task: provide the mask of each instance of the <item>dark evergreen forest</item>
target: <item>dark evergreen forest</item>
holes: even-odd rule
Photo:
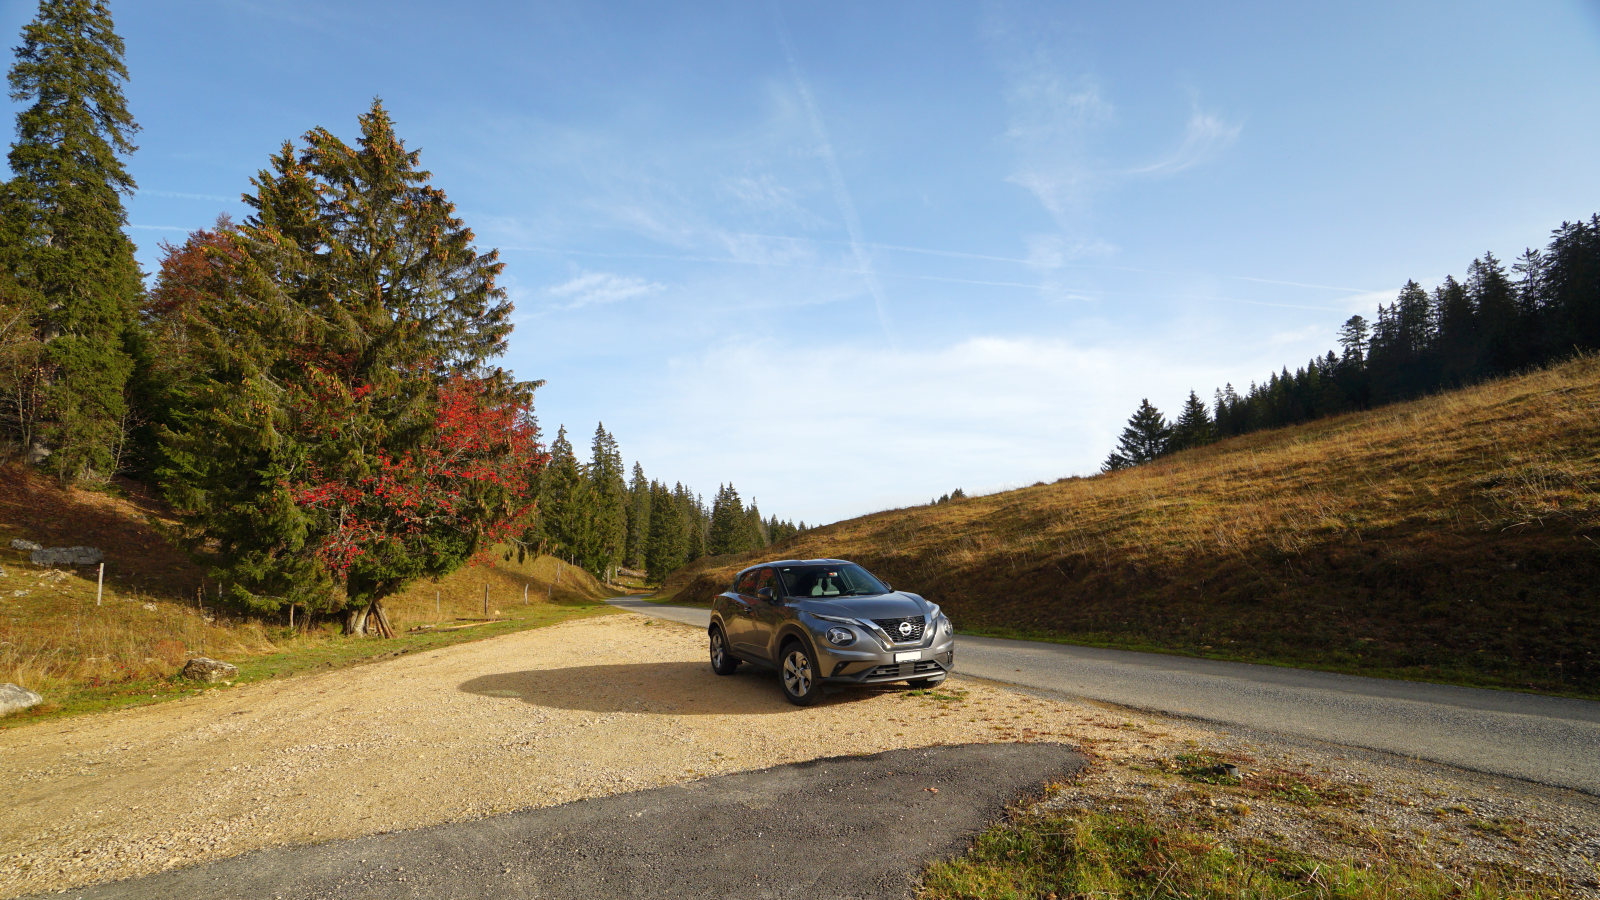
[[[1509,269],[1491,252],[1470,262],[1464,281],[1449,276],[1431,292],[1409,280],[1391,305],[1379,305],[1373,322],[1356,314],[1337,331],[1340,350],[1313,359],[1291,373],[1287,367],[1239,393],[1231,383],[1215,390],[1210,410],[1192,390],[1179,416],[1171,422],[1145,399],[1133,414],[1102,470],[1113,471],[1219,439],[1406,400],[1558,362],[1581,352],[1600,350],[1600,215],[1560,225],[1544,250],[1526,249]]]

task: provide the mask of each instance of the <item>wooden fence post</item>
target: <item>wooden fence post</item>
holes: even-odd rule
[[[486,582],[484,585],[483,608],[483,614],[485,618],[489,618],[489,586]]]
[[[97,588],[96,603],[97,607],[101,606],[101,602],[103,593],[103,586],[105,563],[101,562],[98,567]]]

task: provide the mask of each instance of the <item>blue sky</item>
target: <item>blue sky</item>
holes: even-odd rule
[[[1430,286],[1486,250],[1509,260],[1561,222],[1600,211],[1600,5],[1592,2],[1349,2],[1312,10],[1301,4],[854,2],[601,3],[240,0],[113,0],[131,74],[129,108],[143,128],[130,168],[141,189],[128,210],[142,265],[154,271],[161,243],[244,209],[237,197],[279,144],[319,125],[351,139],[358,116],[377,95],[484,245],[502,249],[517,325],[505,363],[521,377],[548,379],[536,402],[547,439],[564,423],[583,448],[600,420],[651,477],[683,481],[708,496],[728,480],[767,512],[815,523],[924,501],[957,487],[984,492],[1095,471],[1141,396],[1172,414],[1189,391],[1243,385],[1330,349],[1340,322],[1392,299],[1408,277]],[[37,9],[32,0],[0,0],[0,31],[15,37]]]

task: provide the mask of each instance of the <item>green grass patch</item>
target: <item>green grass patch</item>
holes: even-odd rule
[[[597,601],[571,601],[508,607],[501,619],[457,630],[426,630],[401,633],[393,639],[342,637],[332,628],[307,634],[295,634],[285,628],[273,637],[281,651],[231,660],[239,667],[239,676],[230,683],[199,684],[175,676],[103,683],[95,680],[80,684],[36,707],[0,719],[0,730],[57,718],[141,706],[249,683],[338,669],[523,631],[581,618],[617,613],[615,609]]]
[[[1491,867],[1468,873],[1441,871],[1424,862],[1321,859],[1272,842],[1243,842],[1233,846],[1198,832],[1148,821],[1135,814],[1055,813],[1023,813],[982,833],[965,856],[935,864],[925,874],[918,896],[923,900],[1047,900],[1094,897],[1098,900],[1147,900],[1164,898],[1282,900],[1530,900],[1571,896],[1562,886]]]

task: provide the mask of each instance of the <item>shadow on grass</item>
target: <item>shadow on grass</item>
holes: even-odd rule
[[[714,675],[706,662],[675,662],[612,664],[498,673],[477,677],[459,685],[460,691],[491,697],[516,698],[532,705],[604,713],[627,713],[665,715],[710,715],[773,714],[799,711],[783,695],[776,673],[746,665],[727,678]],[[904,685],[826,687],[820,706],[844,703],[885,691],[904,690]]]

